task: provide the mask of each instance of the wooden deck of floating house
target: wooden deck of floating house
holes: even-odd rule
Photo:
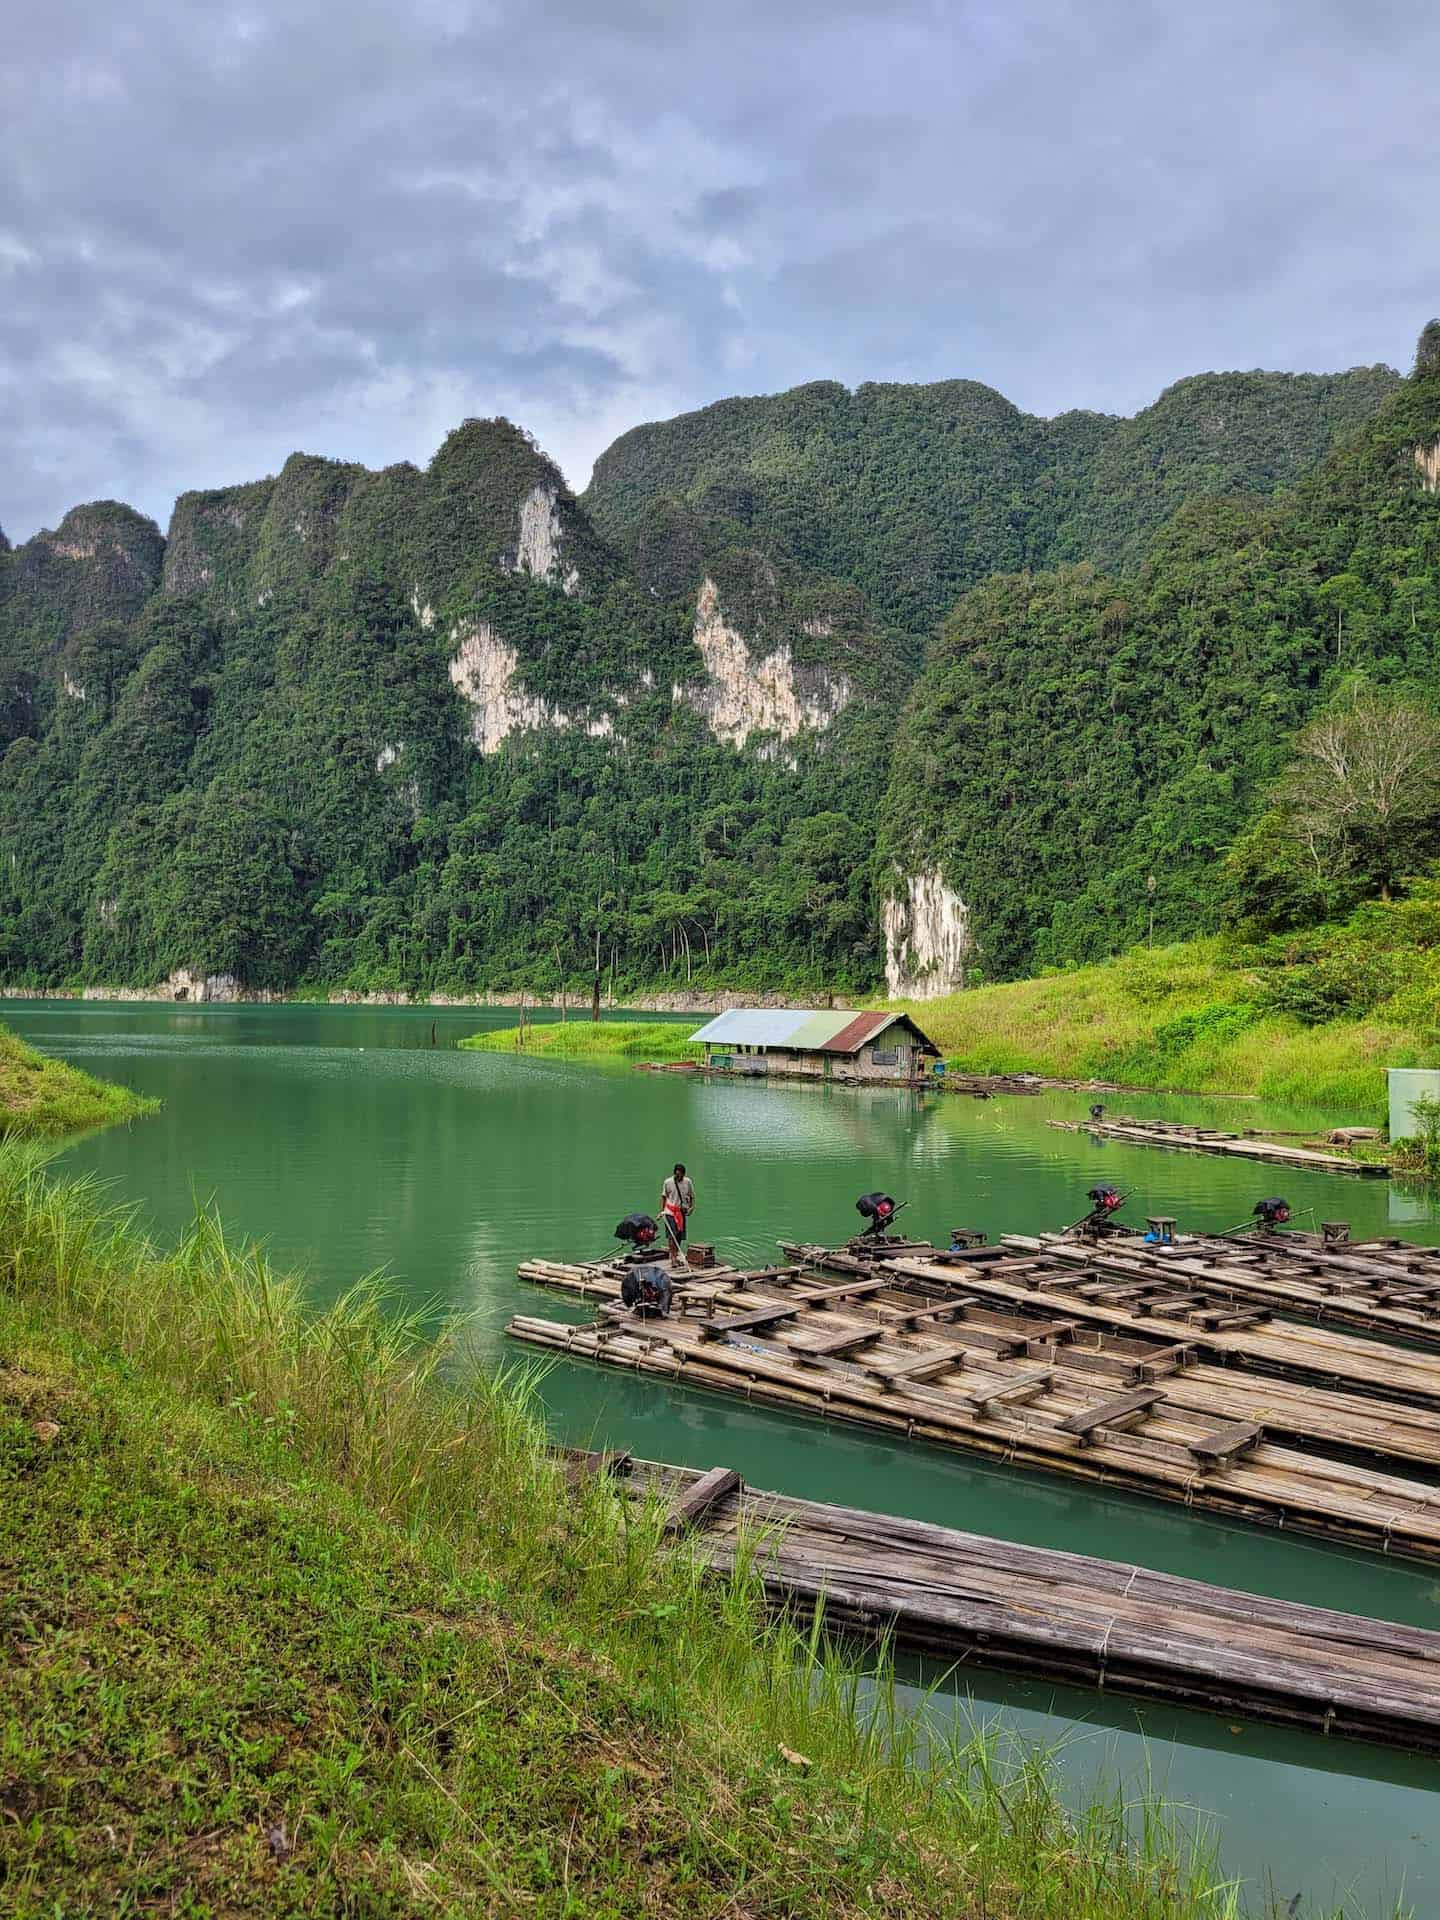
[[[759,1571],[771,1600],[805,1618],[818,1609],[833,1627],[951,1660],[1014,1670],[1430,1752],[1440,1751],[1440,1634],[1244,1593],[1087,1556],[1018,1544],[913,1520],[759,1491],[721,1468],[704,1473],[613,1455],[574,1457],[575,1465],[610,1469],[623,1490],[665,1503],[671,1533],[685,1533],[709,1566],[725,1573],[740,1563]]]
[[[1434,1464],[1430,1442],[1410,1409],[1287,1387],[1224,1368],[1188,1366],[1183,1343],[1090,1331],[1053,1313],[1017,1313],[960,1293],[937,1299],[887,1272],[833,1284],[794,1267],[730,1274],[686,1290],[685,1309],[666,1319],[638,1319],[617,1305],[621,1267],[530,1262],[520,1276],[607,1303],[596,1322],[585,1326],[516,1315],[508,1332],[529,1344],[774,1405],[1150,1494],[1221,1513],[1417,1559],[1440,1559],[1440,1491],[1422,1480],[1356,1463],[1366,1453],[1409,1466]],[[1293,1431],[1305,1423],[1314,1451],[1278,1445],[1268,1435],[1277,1420]]]
[[[1280,1168],[1300,1168],[1382,1178],[1390,1176],[1389,1164],[1362,1161],[1309,1148],[1287,1146],[1262,1138],[1171,1122],[1149,1121],[1123,1117],[1116,1120],[1069,1121],[1054,1119],[1047,1123],[1058,1130],[1087,1133],[1095,1137],[1125,1143],[1246,1158]]]

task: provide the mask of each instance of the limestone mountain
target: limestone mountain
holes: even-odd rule
[[[1221,905],[1223,857],[1287,759],[1295,732],[1318,707],[1360,681],[1433,699],[1440,656],[1440,363],[1420,355],[1414,376],[1397,386],[1372,420],[1289,492],[1270,501],[1216,497],[1190,501],[1157,532],[1136,568],[1114,575],[1087,561],[990,577],[963,598],[933,645],[898,734],[882,828],[889,977],[896,988],[946,990],[970,967],[1001,976],[1110,954],[1149,935],[1174,938],[1216,925]]]
[[[1188,499],[1202,493],[1271,492],[1309,471],[1328,449],[1368,420],[1399,379],[1392,369],[1378,365],[1335,375],[1208,374],[1180,381],[1132,420],[1079,412],[1047,420],[1026,414],[988,387],[967,380],[918,385],[812,383],[775,396],[730,400],[623,434],[600,458],[583,502],[597,525],[621,546],[633,547],[657,504],[672,500],[748,529],[751,539],[789,552],[799,563],[861,587],[882,617],[912,633],[926,634],[965,589],[991,573],[1085,557],[1110,567],[1137,561],[1150,534]]]
[[[234,990],[316,986],[424,990],[673,982],[861,992],[885,974],[948,985],[981,950],[992,969],[1089,949],[1134,933],[1134,874],[1167,851],[1156,911],[1166,925],[1207,910],[1203,870],[1330,671],[1317,609],[1342,599],[1345,643],[1419,657],[1392,618],[1398,566],[1423,634],[1434,561],[1416,514],[1440,468],[1440,435],[1422,432],[1428,384],[1375,369],[1331,378],[1225,374],[1182,383],[1135,420],[1032,420],[984,387],[805,389],[637,430],[609,451],[581,500],[526,433],[505,420],[466,421],[427,464],[379,471],[296,453],[274,477],[180,497],[167,532],[117,502],[92,503],[0,557],[0,978],[13,983],[155,982],[178,970]],[[1360,447],[1272,506],[1253,497],[1283,487],[1358,421]],[[1286,570],[1257,629],[1240,552]],[[1114,586],[1083,553],[1087,542],[1120,563],[1162,528],[1133,574]],[[1343,475],[1376,474],[1378,434],[1395,458],[1352,511]],[[969,590],[915,684],[933,617]],[[1404,540],[1381,556],[1374,531],[1382,502]],[[1245,503],[1197,499],[1217,485],[1251,490]]]
[[[0,828],[11,857],[0,879],[0,969],[12,980],[154,980],[178,969],[261,988],[315,981],[374,986],[552,985],[587,969],[630,979],[705,963],[864,985],[878,965],[863,811],[883,783],[887,736],[878,696],[897,642],[874,625],[858,592],[722,538],[700,521],[670,554],[666,589],[638,576],[597,532],[542,452],[510,423],[472,421],[450,436],[427,468],[366,469],[296,454],[273,479],[180,497],[167,538],[126,508],[86,507],[0,560]]]

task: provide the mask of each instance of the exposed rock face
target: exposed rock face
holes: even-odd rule
[[[557,506],[557,489],[536,484],[521,502],[519,540],[511,571],[530,574],[535,579],[560,586],[568,597],[579,591],[580,577],[577,568],[562,566],[562,528]]]
[[[167,996],[177,1001],[234,1003],[245,995],[238,977],[231,974],[203,975],[194,970],[182,968],[171,973],[166,984]]]
[[[71,699],[82,702],[86,701],[86,690],[84,686],[73,679],[67,670],[62,673],[62,684],[65,695]]]
[[[964,967],[974,947],[969,930],[969,912],[964,902],[948,886],[937,869],[910,876],[904,893],[887,898],[883,910],[887,989],[892,997],[928,999],[958,990],[964,985]]]
[[[1416,446],[1413,451],[1416,464],[1420,471],[1423,484],[1427,491],[1440,492],[1440,438],[1429,446]]]
[[[740,747],[753,731],[775,734],[782,741],[792,739],[804,726],[824,730],[836,718],[851,697],[851,686],[845,675],[817,667],[796,667],[790,646],[785,642],[763,657],[755,658],[746,639],[724,619],[715,582],[707,576],[697,599],[694,636],[707,670],[707,682],[699,688],[677,685],[672,690],[672,699],[693,705],[718,739]]]
[[[519,662],[516,650],[506,644],[488,622],[478,621],[451,631],[457,648],[449,664],[450,681],[471,706],[471,740],[482,754],[494,752],[511,733],[546,727],[562,729],[579,726],[592,737],[609,737],[615,729],[609,714],[575,716],[514,684]]]

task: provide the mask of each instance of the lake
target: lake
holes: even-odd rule
[[[459,1036],[514,1019],[503,1010],[11,1001],[0,1016],[36,1046],[165,1101],[158,1116],[72,1144],[58,1164],[101,1177],[162,1240],[181,1233],[198,1207],[215,1201],[232,1231],[263,1239],[277,1265],[303,1271],[317,1301],[383,1267],[409,1303],[471,1316],[494,1357],[508,1357],[502,1327],[514,1311],[567,1313],[565,1302],[518,1283],[514,1267],[524,1257],[587,1258],[613,1249],[612,1225],[635,1207],[656,1211],[661,1177],[683,1159],[698,1188],[694,1233],[737,1260],[771,1260],[781,1235],[835,1243],[856,1229],[855,1196],[878,1186],[911,1203],[902,1224],[935,1239],[962,1225],[997,1234],[1062,1226],[1087,1210],[1086,1189],[1102,1176],[1134,1194],[1123,1218],[1163,1211],[1188,1228],[1234,1227],[1264,1193],[1284,1193],[1298,1223],[1348,1217],[1357,1235],[1386,1229],[1440,1242],[1433,1204],[1380,1180],[1273,1170],[1239,1161],[1121,1146],[1051,1129],[1047,1119],[1082,1117],[1092,1095],[1063,1094],[978,1101],[946,1094],[739,1083],[455,1050]],[[1440,1628],[1440,1575],[932,1449],[907,1446],[695,1391],[561,1361],[547,1374],[542,1393],[556,1436],[700,1466],[731,1464],[756,1484],[1114,1558],[1333,1607]],[[1018,1737],[1065,1741],[1062,1764],[1078,1791],[1103,1780],[1150,1788],[1219,1822],[1225,1868],[1285,1907],[1300,1892],[1300,1920],[1337,1906],[1370,1920],[1403,1895],[1421,1915],[1440,1909],[1434,1763],[1340,1742],[969,1670],[926,1710],[970,1713]],[[1126,1094],[1112,1108],[1223,1125],[1303,1125],[1308,1117],[1230,1101]]]

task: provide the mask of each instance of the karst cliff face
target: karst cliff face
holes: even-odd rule
[[[742,633],[726,621],[715,582],[707,576],[698,594],[693,639],[703,662],[705,678],[699,684],[675,685],[672,697],[695,708],[716,738],[739,748],[755,733],[777,736],[781,742],[792,740],[803,728],[826,729],[850,700],[852,689],[846,675],[819,667],[797,667],[790,644],[782,641],[767,653],[757,653]]]
[[[896,892],[886,899],[882,910],[887,989],[893,998],[931,999],[961,989],[965,983],[965,969],[973,950],[968,908],[936,870],[910,876]]]

